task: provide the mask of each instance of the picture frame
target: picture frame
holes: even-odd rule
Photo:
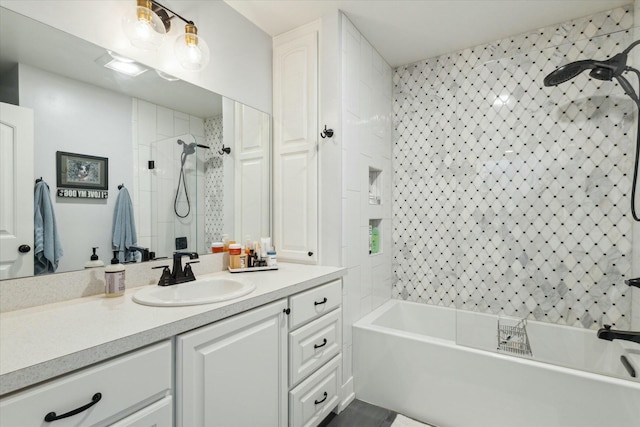
[[[92,190],[108,190],[108,158],[67,152],[56,151],[56,160],[57,186],[59,187]]]

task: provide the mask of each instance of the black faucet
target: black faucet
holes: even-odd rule
[[[199,262],[197,261],[188,262],[183,269],[182,264],[182,257],[187,256],[192,260],[194,259],[198,259],[199,257],[198,253],[194,252],[175,252],[173,255],[173,269],[171,273],[171,284],[177,284],[196,280],[190,265],[192,263]]]
[[[626,340],[638,343],[640,343],[640,331],[625,331],[615,330],[611,329],[611,325],[603,325],[605,326],[597,331],[597,337],[606,340],[611,341],[615,339]]]
[[[128,248],[132,251],[137,251],[141,253],[141,262],[145,262],[151,260],[149,248],[145,248],[136,246],[132,246]]]

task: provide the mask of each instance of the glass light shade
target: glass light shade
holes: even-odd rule
[[[197,28],[192,24],[187,24],[185,27],[185,33],[177,37],[174,45],[174,49],[178,60],[181,66],[188,70],[193,70],[197,71],[202,69],[208,64],[210,57],[210,52],[206,41],[197,35]]]
[[[166,30],[162,21],[158,15],[150,9],[151,3],[148,1],[138,1],[135,11],[126,14],[122,20],[123,28],[132,45],[145,50],[156,50],[163,42],[165,38]]]

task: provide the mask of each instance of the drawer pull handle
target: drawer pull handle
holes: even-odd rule
[[[327,298],[325,296],[322,301],[319,302],[315,301],[314,302],[314,306],[325,304],[327,302]]]
[[[328,396],[327,392],[324,392],[323,397],[324,398],[320,400],[316,400],[314,401],[315,405],[317,405],[324,402],[327,398]]]
[[[327,340],[328,339],[324,338],[322,344],[314,344],[314,349],[317,349],[322,347],[326,345],[327,344]]]
[[[69,417],[76,415],[88,409],[100,401],[102,397],[102,393],[97,393],[93,395],[91,402],[83,406],[61,415],[56,415],[55,411],[49,413],[45,416],[44,421],[51,422]]]

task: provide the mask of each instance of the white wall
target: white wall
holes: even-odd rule
[[[342,179],[342,266],[349,268],[343,280],[343,385],[352,378],[352,324],[391,298],[391,261],[392,257],[391,222],[392,207],[391,192],[392,174],[391,155],[391,68],[346,17],[342,15],[341,44],[341,77]],[[379,206],[369,204],[369,167],[382,171],[382,202]],[[369,255],[369,223],[371,219],[380,219],[381,245],[379,254]]]
[[[125,37],[121,23],[122,16],[135,4],[135,0],[78,1],[68,0],[0,0],[2,6],[129,57],[155,68],[160,69],[184,80],[269,113],[272,111],[272,97],[271,38],[261,30],[221,0],[199,1],[188,0],[178,1],[163,1],[165,5],[186,18],[195,22],[199,33],[208,43],[211,51],[211,60],[207,68],[199,72],[183,70],[177,63],[173,54],[172,40],[178,35],[181,25],[173,25],[167,41],[161,49],[155,52],[143,51],[133,47]],[[173,23],[179,23],[179,19],[174,19]]]
[[[19,64],[19,89],[20,105],[35,110],[34,127],[35,175],[44,179],[49,185],[64,253],[60,261],[58,271],[81,270],[91,254],[91,248],[97,246],[100,259],[107,262],[111,259],[112,218],[118,193],[117,184],[133,185],[133,166],[131,152],[131,98],[120,94],[53,74],[28,66]],[[109,198],[105,200],[59,198],[55,196],[56,184],[56,150],[109,158]]]

